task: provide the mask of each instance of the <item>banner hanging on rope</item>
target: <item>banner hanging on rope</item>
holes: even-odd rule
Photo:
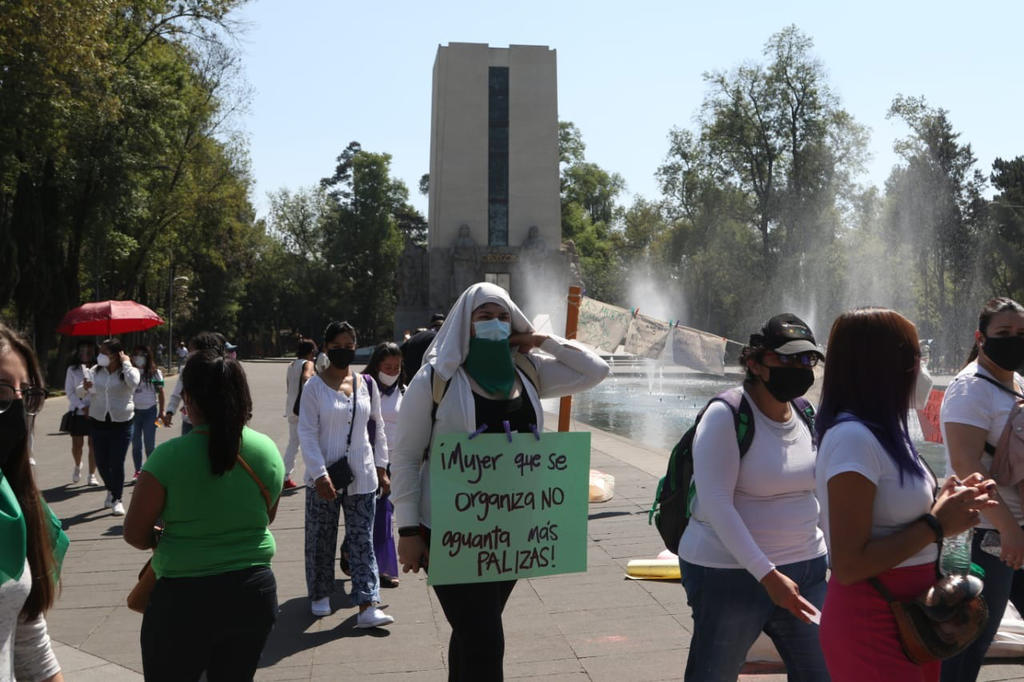
[[[674,363],[703,372],[719,375],[724,375],[724,361],[726,345],[726,338],[686,327],[678,326],[672,330],[672,351]]]
[[[576,340],[613,354],[624,340],[632,317],[630,311],[586,297],[582,297],[579,309],[579,316]]]
[[[626,335],[625,348],[626,352],[642,357],[654,359],[660,357],[666,345],[670,330],[668,323],[638,312],[632,319]]]

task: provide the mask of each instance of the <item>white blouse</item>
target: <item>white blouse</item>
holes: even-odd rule
[[[31,590],[31,570],[26,560],[21,578],[0,583],[0,680],[39,680],[51,677],[60,671],[60,666],[53,653],[45,619],[42,615],[30,620],[24,620],[20,613]]]
[[[94,383],[87,391],[81,383],[76,390],[79,397],[89,396],[90,404],[90,417],[99,421],[105,421],[108,414],[112,422],[128,422],[134,417],[134,406],[133,395],[140,382],[140,371],[129,362],[124,362],[120,369],[113,364],[104,369],[97,366],[87,371],[85,378]]]
[[[305,484],[313,488],[315,480],[324,475],[328,467],[347,455],[354,479],[345,492],[351,495],[374,493],[378,486],[376,467],[385,468],[388,464],[388,449],[379,391],[375,384],[369,384],[356,374],[356,385],[352,397],[330,388],[318,374],[310,378],[304,386],[300,400],[298,431],[305,468]],[[372,417],[376,423],[375,444],[371,447],[368,434],[368,421]],[[352,434],[350,445],[346,445],[350,429]],[[353,406],[355,410],[355,420],[353,424]]]

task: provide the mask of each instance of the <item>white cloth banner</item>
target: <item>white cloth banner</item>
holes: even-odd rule
[[[724,376],[724,360],[726,344],[726,338],[690,328],[678,326],[672,330],[672,347],[673,363],[703,372]]]
[[[631,319],[631,314],[627,310],[586,297],[582,297],[580,305],[576,339],[582,342],[613,354],[625,338]]]
[[[670,330],[668,323],[639,313],[632,318],[626,334],[625,351],[638,356],[655,359],[661,355],[666,345]]]

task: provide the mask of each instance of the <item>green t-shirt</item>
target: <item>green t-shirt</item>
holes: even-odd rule
[[[212,474],[207,453],[208,436],[201,425],[187,435],[173,439],[157,447],[144,464],[143,470],[155,476],[167,492],[162,516],[165,526],[163,534],[155,550],[152,565],[157,577],[194,577],[218,574],[255,566],[268,566],[275,552],[275,541],[268,527],[268,512],[260,488],[239,463],[219,477]],[[273,505],[279,497],[283,486],[284,465],[276,446],[269,437],[246,427],[243,431],[241,454],[267,488]]]

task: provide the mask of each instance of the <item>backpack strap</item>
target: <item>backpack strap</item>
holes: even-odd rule
[[[730,407],[733,414],[735,427],[739,449],[740,457],[744,456],[751,446],[754,435],[754,423],[753,412],[742,387],[734,387],[719,394],[708,403],[717,401],[724,402]]]
[[[807,399],[802,397],[798,397],[791,402],[793,408],[804,422],[810,431],[812,442],[812,446],[816,449],[818,444],[815,426],[815,412],[813,407]]]
[[[529,358],[527,354],[516,352],[514,355],[514,364],[517,369],[521,371],[537,392],[539,397],[540,388],[539,375],[537,368]]]

